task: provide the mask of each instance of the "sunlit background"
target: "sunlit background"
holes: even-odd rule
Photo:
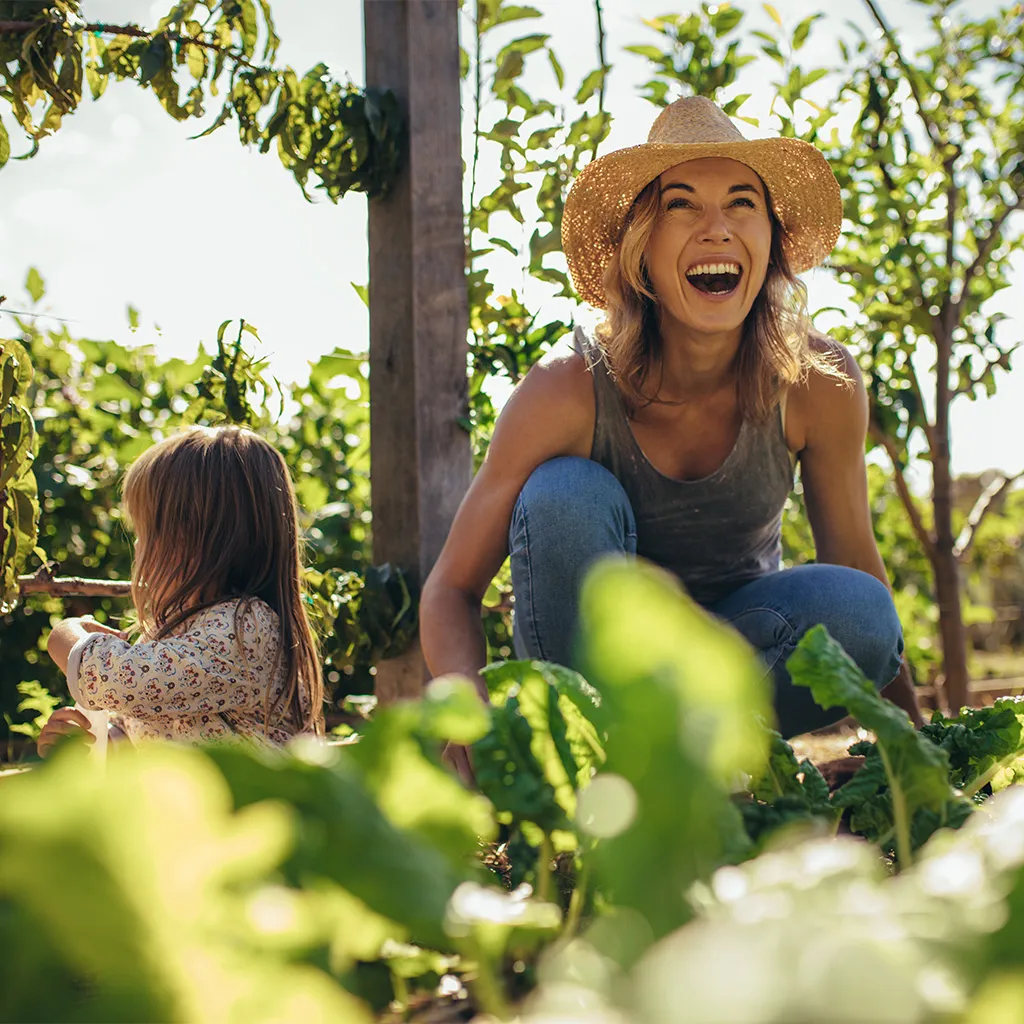
[[[200,128],[169,119],[152,94],[131,83],[112,83],[100,104],[86,101],[30,162],[11,160],[4,169],[0,207],[0,291],[10,308],[27,309],[23,284],[28,267],[37,266],[48,285],[44,309],[70,321],[73,334],[155,345],[160,353],[193,355],[199,341],[211,342],[222,319],[244,317],[258,326],[273,371],[283,382],[305,379],[308,362],[338,346],[364,350],[368,335],[367,310],[351,284],[365,285],[367,274],[366,200],[353,194],[334,207],[327,201],[307,203],[276,157],[242,149],[230,124],[206,139],[190,141]],[[694,6],[665,0],[604,0],[607,56],[612,66],[605,103],[616,119],[601,152],[642,141],[656,111],[638,92],[649,76],[644,59],[624,51],[625,46],[655,41],[642,19]],[[362,0],[286,0],[273,6],[281,43],[279,61],[303,70],[323,60],[337,78],[363,79]],[[995,398],[956,402],[953,411],[953,470],[960,475],[996,467],[1013,473],[1023,469],[1024,373],[1002,376]],[[596,24],[591,0],[538,0],[544,22],[531,22],[528,31],[547,32],[566,69],[566,99],[596,62]],[[874,29],[861,5],[832,10],[815,29],[802,55],[810,64],[840,64],[835,40],[848,18],[869,33]],[[83,11],[93,22],[154,24],[168,9],[167,1],[87,0]],[[741,91],[754,93],[741,113],[761,120],[761,130],[745,124],[747,134],[763,133],[774,65],[764,58],[741,71]],[[925,8],[908,0],[886,0],[884,13],[909,51],[925,40]],[[1024,264],[1018,256],[1014,287],[1002,292],[987,310],[1011,316],[999,329],[1012,338],[1024,318]],[[812,309],[843,304],[846,291],[823,270],[807,275]],[[532,95],[553,96],[558,90],[546,61],[529,62],[521,84]],[[780,0],[775,6],[788,29],[811,11],[802,0]],[[497,262],[510,287],[523,286],[525,276],[510,256]],[[751,4],[744,28],[774,29],[761,5]],[[494,186],[496,169],[483,153],[478,195]],[[542,309],[541,319],[574,313],[564,302]],[[519,228],[504,215],[494,223],[513,241]],[[524,289],[530,307],[545,287],[526,279]],[[140,328],[131,333],[126,310],[129,303],[141,312]],[[971,8],[980,17],[998,5],[986,1]],[[514,23],[504,30],[510,40],[528,30]],[[27,152],[28,144],[12,134],[14,153]],[[835,86],[828,78],[818,85],[824,95]],[[818,322],[826,328],[837,314],[826,314]]]

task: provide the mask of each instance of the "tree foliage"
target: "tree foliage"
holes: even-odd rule
[[[385,195],[401,163],[404,146],[404,124],[393,93],[336,82],[322,62],[301,75],[289,66],[274,66],[279,43],[268,0],[179,0],[153,30],[84,22],[79,0],[0,4],[0,98],[8,102],[16,122],[34,142],[32,152],[81,102],[84,88],[98,101],[111,80],[129,80],[152,92],[168,114],[179,121],[203,118],[211,101],[225,94],[218,115],[200,134],[205,135],[234,120],[242,143],[265,153],[275,146],[280,159],[304,192],[311,175],[322,193],[335,201],[348,192],[362,192],[372,197]],[[10,136],[0,119],[0,168],[11,155]]]

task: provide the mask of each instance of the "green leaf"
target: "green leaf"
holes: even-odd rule
[[[286,805],[262,799],[236,812],[222,776],[200,751],[168,746],[140,749],[131,758],[110,758],[101,777],[81,749],[62,750],[42,768],[4,781],[4,797],[0,804],[0,895],[6,920],[24,928],[24,942],[4,959],[3,978],[5,1016],[15,1019],[163,1020],[192,1018],[195,1006],[216,1004],[215,1016],[223,1019],[330,1020],[345,1024],[368,1024],[371,1015],[363,1005],[331,981],[326,971],[301,961],[305,948],[325,943],[310,897],[280,885],[278,870],[293,841],[296,820]],[[87,885],[60,868],[72,863],[90,877]],[[225,757],[245,758],[238,749]],[[45,875],[46,886],[32,881]]]
[[[992,706],[980,708],[963,708],[957,716],[946,718],[940,711],[934,714],[931,722],[922,727],[921,733],[946,752],[950,763],[950,775],[953,785],[962,790],[973,788],[976,782],[986,776],[995,778],[1002,763],[1010,764],[1024,755],[1024,702],[1021,698],[1007,697],[996,700]]]
[[[781,17],[775,7],[766,3],[762,5],[764,10],[775,23],[777,25],[781,28],[783,24]]]
[[[504,5],[498,11],[495,20],[495,24],[501,24],[531,18],[537,18],[542,16],[542,12],[535,7],[518,5]]]
[[[720,5],[718,11],[710,19],[710,23],[718,36],[723,36],[728,34],[738,27],[744,16],[743,11],[730,5]]]
[[[453,873],[466,879],[474,872],[474,857],[480,845],[493,839],[496,831],[492,808],[480,794],[469,792],[455,776],[440,764],[441,741],[469,741],[486,732],[490,719],[468,680],[445,679],[430,699],[416,703],[406,702],[378,707],[369,723],[361,731],[360,741],[348,751],[378,807],[392,824],[443,854]]]
[[[803,20],[799,23],[794,31],[792,42],[792,46],[794,50],[798,50],[803,46],[807,39],[811,28],[815,21],[823,16],[820,14],[815,14]]]
[[[160,35],[153,39],[143,53],[139,64],[140,80],[141,84],[147,84],[163,71],[170,61],[171,55],[171,48],[166,36]]]
[[[564,70],[561,64],[557,58],[555,52],[549,48],[548,51],[549,62],[556,79],[559,90],[564,87],[565,77]],[[1,166],[3,161],[0,161]]]
[[[518,50],[511,50],[505,54],[496,74],[496,83],[507,82],[519,77],[523,73],[524,63],[523,54]]]
[[[652,61],[656,62],[660,62],[665,56],[662,50],[652,45],[633,45],[622,48],[626,51],[634,53],[640,56],[646,57]]]
[[[0,121],[0,169],[9,161],[11,151],[9,135],[1,118]]]
[[[26,290],[34,303],[38,303],[42,298],[45,293],[45,283],[42,277],[36,268],[32,267],[28,272],[25,283]]]
[[[368,285],[361,285],[354,282],[350,282],[352,287],[367,308],[369,308],[369,298]]]
[[[518,249],[510,242],[506,239],[495,236],[487,238],[489,242],[505,250],[515,256],[519,255]]]
[[[875,688],[824,627],[819,625],[808,631],[787,663],[794,685],[809,687],[815,701],[823,708],[844,707],[866,728],[874,732],[892,796],[892,808],[900,866],[907,867],[912,859],[910,828],[912,818],[919,807],[939,812],[954,796],[949,780],[949,762],[945,752],[915,730],[906,712],[879,695]]]
[[[508,823],[532,822],[546,832],[570,827],[565,807],[559,802],[555,787],[546,772],[554,766],[545,749],[545,736],[541,733],[536,744],[541,753],[539,758],[534,748],[535,733],[530,721],[520,704],[518,692],[509,692],[505,700],[496,702],[491,712],[492,724],[489,733],[473,745],[472,754],[477,785]],[[538,682],[546,691],[546,685],[536,675],[528,687],[528,711],[537,707]]]
[[[474,685],[467,678],[449,675],[435,678],[426,687],[421,706],[421,719],[419,727],[423,733],[436,739],[461,745],[471,745],[486,735],[490,727],[490,715]]]
[[[299,822],[297,841],[283,868],[290,881],[325,879],[340,885],[375,912],[406,927],[413,940],[437,948],[447,943],[443,928],[444,913],[451,894],[465,875],[452,867],[445,855],[418,836],[402,829],[389,820],[367,788],[363,770],[340,752],[325,765],[281,751],[258,752],[224,745],[204,751],[225,777],[237,809],[274,799],[290,805]]]
[[[575,97],[577,103],[584,103],[594,95],[601,87],[604,81],[606,74],[606,69],[602,68],[597,68],[590,72],[584,79]]]
[[[580,605],[584,674],[602,696],[598,719],[606,734],[606,764],[586,792],[589,822],[602,839],[593,854],[596,872],[613,905],[638,911],[656,937],[670,933],[690,918],[693,909],[683,894],[722,863],[745,856],[750,844],[728,790],[738,771],[761,774],[768,740],[759,720],[771,716],[769,696],[763,672],[750,650],[734,633],[699,609],[666,574],[649,567],[609,562],[598,565],[585,581]]]

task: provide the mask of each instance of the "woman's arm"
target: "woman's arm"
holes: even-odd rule
[[[574,354],[547,357],[534,367],[516,389],[501,414],[483,464],[461,504],[439,559],[422,589],[420,608],[420,635],[424,655],[432,676],[455,672],[475,680],[482,697],[487,700],[486,688],[477,675],[487,662],[486,642],[481,619],[481,604],[485,591],[507,556],[508,533],[515,501],[534,468],[548,460],[565,454],[589,457],[594,423],[593,380],[581,356]]]
[[[793,426],[799,437],[798,446],[806,508],[815,543],[817,561],[859,569],[879,579],[891,590],[888,575],[875,539],[869,508],[864,454],[868,422],[868,400],[859,368],[850,353],[836,342],[821,341],[830,347],[849,379],[850,384],[813,372],[806,385],[794,391],[789,407],[795,415]],[[924,723],[905,659],[897,676],[885,690],[885,696],[907,711],[916,726]]]

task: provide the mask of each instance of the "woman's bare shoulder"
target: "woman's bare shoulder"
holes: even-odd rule
[[[544,406],[547,411],[558,414],[573,409],[592,415],[594,403],[593,394],[593,379],[590,367],[583,356],[568,345],[559,344],[547,352],[528,372],[512,393],[509,404]]]
[[[535,464],[561,454],[589,454],[595,415],[595,401],[592,375],[584,357],[569,346],[559,345],[543,356],[514,389],[499,418],[492,444],[503,454],[511,444],[525,463]]]
[[[860,409],[864,401],[864,386],[861,372],[855,357],[845,345],[829,335],[812,329],[809,338],[809,346],[814,356],[808,367],[806,375],[789,390],[785,430],[789,447],[796,452],[803,450],[813,434],[833,421],[848,421],[852,418],[860,419]]]

